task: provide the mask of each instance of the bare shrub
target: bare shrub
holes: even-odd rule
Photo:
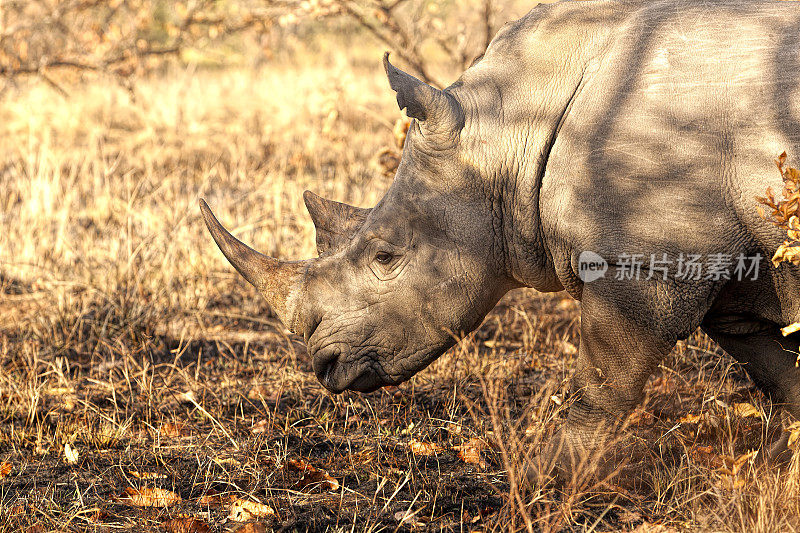
[[[113,0],[109,2],[93,0],[67,0],[54,3],[45,0],[3,1],[0,8],[0,75],[11,78],[22,75],[37,75],[61,91],[65,92],[52,76],[55,71],[100,72],[109,73],[123,80],[157,67],[164,58],[180,56],[187,48],[202,48],[209,43],[246,30],[265,31],[271,26],[273,13],[263,7],[252,7],[246,2],[226,3],[209,0],[193,0],[170,3],[153,0]]]
[[[453,69],[464,70],[485,50],[495,33],[498,7],[492,0],[479,0],[475,2],[455,2],[411,0],[370,0],[363,2],[352,0],[324,0],[336,7],[339,12],[354,21],[403,59],[422,80],[441,88],[445,85],[434,74],[431,67],[432,52],[426,51],[431,47],[436,47],[438,55],[442,55]]]
[[[253,42],[267,48],[276,42],[266,36],[275,31],[282,32],[281,42],[300,26],[310,27],[306,34],[313,33],[323,20],[343,20],[345,25],[328,25],[328,31],[346,33],[356,27],[373,37],[403,60],[423,80],[441,87],[444,83],[434,73],[433,63],[444,63],[449,70],[461,71],[483,52],[495,32],[498,13],[506,7],[491,0],[459,1],[383,0],[276,0],[219,2],[214,0],[186,0],[175,2],[159,0],[66,0],[54,3],[46,0],[12,1],[0,2],[0,76],[11,79],[23,75],[37,75],[62,93],[67,93],[57,78],[67,72],[107,72],[127,84],[135,76],[159,67],[167,57],[186,61],[197,60],[187,52],[201,51],[230,42],[233,37],[247,32],[251,39],[243,47],[246,54],[257,52],[270,54],[271,50],[254,50]],[[218,60],[227,61],[231,51],[222,49],[216,55]]]

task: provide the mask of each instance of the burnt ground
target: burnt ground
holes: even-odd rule
[[[757,516],[763,488],[746,454],[775,432],[777,422],[742,370],[699,334],[680,344],[647,385],[647,400],[631,417],[624,442],[616,446],[629,465],[603,483],[582,475],[596,468],[591,464],[564,486],[539,490],[520,481],[521,463],[559,426],[569,402],[567,381],[577,346],[578,305],[566,296],[517,291],[504,298],[479,330],[408,383],[369,394],[330,395],[316,381],[303,345],[284,332],[261,303],[217,302],[202,316],[155,316],[139,309],[85,298],[80,305],[56,306],[41,294],[5,280],[0,407],[0,527],[4,531],[231,531],[335,531],[622,530],[651,531],[715,529],[724,521],[734,531],[729,512],[734,500],[741,524]],[[262,504],[248,515],[237,511],[243,500]]]

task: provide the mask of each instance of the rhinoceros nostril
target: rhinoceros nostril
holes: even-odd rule
[[[329,381],[331,372],[337,361],[340,354],[339,350],[331,348],[315,353],[312,360],[312,366],[316,375],[322,384],[329,388]]]

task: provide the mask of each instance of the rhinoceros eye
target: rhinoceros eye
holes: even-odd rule
[[[385,265],[389,264],[393,258],[392,254],[384,251],[376,252],[375,260],[379,263]]]

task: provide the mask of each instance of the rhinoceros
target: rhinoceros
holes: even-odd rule
[[[387,53],[382,62],[399,106],[413,119],[394,181],[373,209],[361,209],[306,193],[305,201],[316,226],[319,257],[295,262],[272,259],[253,250],[226,232],[202,200],[202,213],[213,238],[232,265],[265,296],[279,319],[306,342],[318,380],[330,391],[368,391],[405,382],[478,326],[506,291],[520,287],[566,292],[581,302],[580,344],[572,380],[573,401],[562,429],[539,457],[567,469],[578,453],[595,450],[598,431],[612,432],[642,399],[644,383],[675,344],[700,328],[741,364],[766,395],[793,415],[800,416],[800,369],[795,365],[798,338],[781,336],[780,327],[800,320],[800,274],[794,266],[772,267],[768,261],[786,235],[760,218],[754,198],[782,182],[773,162],[782,151],[800,155],[800,3],[758,0],[654,1],[595,0],[541,5],[499,31],[483,55],[450,86],[441,91],[391,65]]]

